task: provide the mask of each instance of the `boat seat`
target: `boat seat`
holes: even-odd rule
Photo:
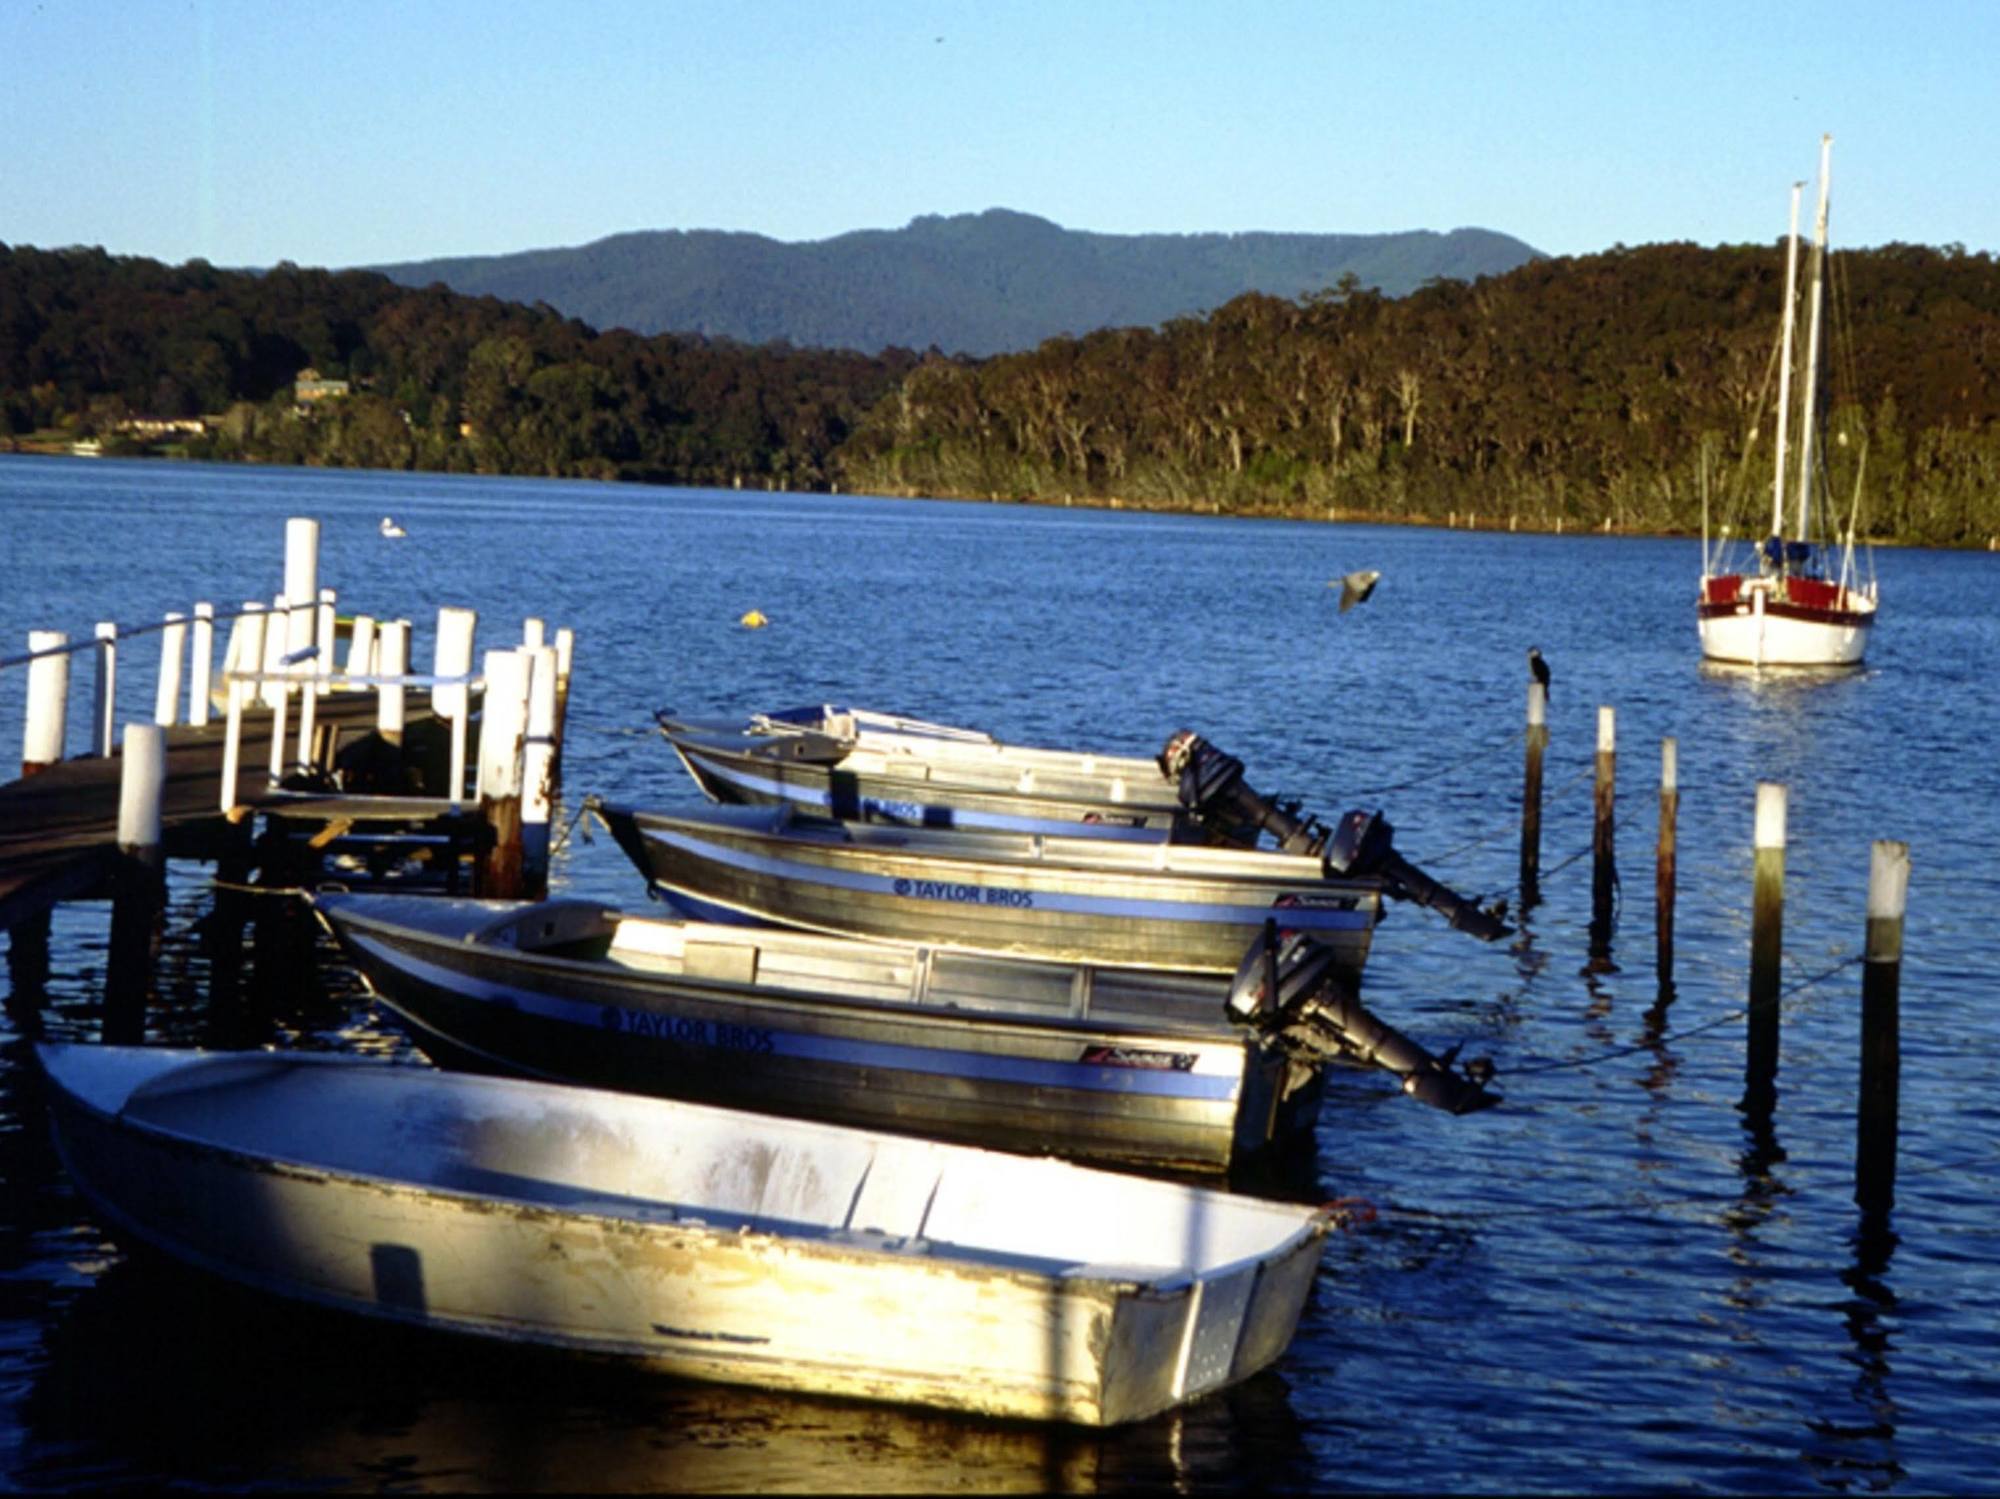
[[[685,976],[743,983],[754,982],[757,975],[759,950],[753,943],[723,942],[690,939],[684,943],[682,969]]]

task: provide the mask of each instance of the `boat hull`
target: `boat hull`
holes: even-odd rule
[[[936,768],[908,758],[899,761],[877,754],[857,752],[832,765],[776,760],[728,743],[669,733],[668,738],[691,776],[710,798],[724,804],[786,804],[819,816],[916,827],[1095,836],[1153,842],[1184,833],[1188,821],[1177,805],[1134,803],[1125,790],[1129,783],[1122,777],[1106,777],[1100,794],[1046,794],[952,782]]]
[[[616,936],[602,959],[533,952],[527,926],[582,903],[449,902],[426,897],[319,895],[314,902],[369,985],[434,1061],[1141,1169],[1193,1173],[1224,1173],[1307,1145],[1323,1092],[1324,1072],[1224,1018],[1225,982],[1170,975],[1094,974],[1087,968],[911,950],[773,930],[718,928],[610,914]]]
[[[1774,580],[1727,575],[1705,579],[1697,613],[1703,657],[1714,661],[1753,666],[1796,667],[1832,667],[1857,665],[1863,659],[1875,616],[1875,602],[1868,596],[1827,583],[1815,583],[1810,599],[1788,597],[1788,589],[1774,586]],[[1792,592],[1804,592],[1800,584],[1809,580],[1793,580]]]
[[[910,826],[1149,840],[1199,835],[1157,759],[1008,745],[980,732],[861,710],[828,707],[757,716],[738,722],[658,714],[661,731],[705,794],[723,804],[788,804],[818,816]]]
[[[1349,974],[1360,974],[1382,906],[1379,881],[1325,879],[1319,861],[1274,853],[1167,845],[1141,846],[1087,839],[1043,840],[897,832],[741,808],[680,816],[597,807],[634,864],[679,908],[695,918],[769,921],[822,931],[1045,959],[1232,975],[1267,924],[1308,933],[1327,947]]]
[[[55,1141],[70,1175],[114,1234],[253,1289],[324,1307],[449,1332],[631,1359],[683,1377],[1093,1425],[1138,1420],[1246,1377],[1274,1360],[1289,1342],[1318,1263],[1324,1214],[1066,1165],[586,1090],[447,1074],[341,1056],[208,1055],[159,1049],[45,1046]],[[1093,1201],[1119,1220],[1093,1222]]]

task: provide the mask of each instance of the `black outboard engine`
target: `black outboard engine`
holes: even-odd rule
[[[1225,1008],[1232,1020],[1269,1035],[1290,1053],[1319,1061],[1341,1058],[1382,1068],[1398,1076],[1403,1092],[1425,1104],[1459,1115],[1494,1106],[1502,1100],[1482,1085],[1493,1074],[1490,1062],[1475,1059],[1462,1074],[1450,1068],[1456,1049],[1442,1060],[1377,1018],[1360,1004],[1352,980],[1340,970],[1335,954],[1303,933],[1278,931],[1275,922],[1267,922],[1264,934],[1251,945],[1231,985]]]
[[[1382,879],[1388,893],[1441,912],[1452,927],[1489,942],[1507,936],[1511,930],[1500,917],[1452,891],[1404,859],[1392,848],[1393,829],[1381,813],[1356,810],[1344,814],[1324,855],[1329,871],[1343,875],[1373,875]]]
[[[1351,811],[1331,830],[1311,815],[1301,815],[1298,804],[1264,797],[1245,784],[1243,763],[1185,729],[1170,739],[1158,759],[1164,773],[1177,782],[1179,799],[1204,826],[1212,824],[1228,833],[1247,829],[1246,843],[1254,844],[1258,831],[1270,832],[1281,851],[1321,859],[1331,875],[1380,878],[1387,894],[1438,910],[1453,927],[1489,942],[1507,936],[1511,930],[1500,917],[1453,891],[1405,860],[1393,847],[1393,829],[1380,812]]]

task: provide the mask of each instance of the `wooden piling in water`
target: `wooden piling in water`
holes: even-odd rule
[[[1526,716],[1526,749],[1520,863],[1520,900],[1524,910],[1539,903],[1539,859],[1541,832],[1543,761],[1549,738],[1546,720],[1546,692],[1541,682],[1532,679],[1528,685]]]
[[[157,954],[160,923],[164,908],[165,874],[162,841],[162,799],[166,780],[165,731],[162,725],[132,723],[124,730],[110,942],[106,973],[103,1039],[109,1044],[136,1044],[143,1040],[145,1002]]]
[[[1593,804],[1594,812],[1593,840],[1592,917],[1589,928],[1589,957],[1586,972],[1616,971],[1610,955],[1616,887],[1614,831],[1615,821],[1615,710],[1608,706],[1599,706]]]
[[[1677,739],[1669,736],[1662,741],[1661,780],[1659,798],[1659,825],[1656,858],[1656,971],[1659,998],[1666,999],[1673,995],[1675,905],[1676,901],[1678,791],[1677,782]]]
[[[1787,795],[1784,785],[1765,782],[1757,786],[1754,832],[1753,908],[1748,1018],[1747,1027],[1745,1108],[1752,1111],[1768,1113],[1774,1102],[1779,1047]]]
[[[1909,848],[1906,842],[1878,839],[1872,847],[1863,966],[1855,1200],[1865,1211],[1886,1212],[1893,1207],[1899,1124],[1900,1025],[1900,971],[1909,870]]]

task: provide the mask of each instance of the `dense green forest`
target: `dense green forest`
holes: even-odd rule
[[[218,270],[198,261],[177,268],[89,249],[0,248],[0,433],[96,437],[110,453],[143,445],[133,419],[213,418],[202,433],[177,439],[187,456],[313,465],[639,479],[675,483],[818,489],[837,482],[832,458],[866,408],[894,386],[916,356],[893,351],[877,357],[663,335],[602,334],[545,308],[401,287],[377,274],[280,267],[261,274]],[[296,378],[306,369],[347,386],[338,399],[296,400]]]
[[[1767,526],[1784,263],[1781,248],[1663,245],[1532,264],[1468,284],[1441,281],[1395,301],[1348,285],[1297,302],[1247,295],[1202,318],[1047,342],[1035,351],[977,363],[926,361],[873,413],[842,454],[851,482],[874,491],[953,495],[1110,497],[1144,506],[1539,527],[1698,531],[1705,497],[1716,520]],[[1895,246],[1833,256],[1828,311],[1827,489],[1842,518],[1861,480],[1860,532],[1880,539],[1982,545],[2000,530],[2000,269],[1989,256]]]
[[[133,418],[213,417],[179,446],[193,455],[268,461],[1017,499],[1076,500],[1234,513],[1691,532],[1709,508],[1759,526],[1768,493],[1783,260],[1780,247],[1662,245],[1528,264],[1501,276],[1435,283],[1397,299],[1345,283],[1295,302],[1252,293],[1203,316],[1050,340],[1032,351],[980,360],[891,350],[875,357],[668,335],[600,334],[549,309],[401,287],[378,275],[279,268],[263,275],[111,257],[94,250],[0,249],[0,430],[18,439],[98,436],[110,451],[143,441]],[[1840,514],[1858,488],[1862,533],[1881,539],[1978,546],[2000,533],[2000,269],[1989,255],[1893,245],[1834,257],[1829,308],[1828,482]],[[305,367],[348,384],[339,398],[301,402],[295,381]]]

